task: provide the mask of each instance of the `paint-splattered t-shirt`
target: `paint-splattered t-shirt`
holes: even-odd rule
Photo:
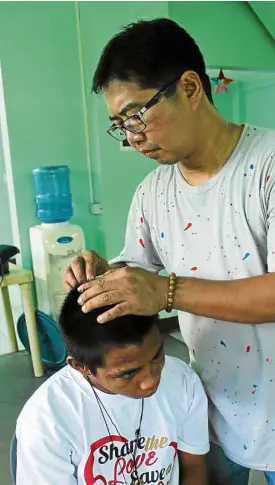
[[[229,161],[214,177],[199,186],[191,186],[184,180],[177,165],[160,167],[149,175],[137,189],[130,210],[126,234],[125,246],[120,256],[112,261],[123,261],[132,266],[140,266],[156,272],[164,268],[181,276],[220,280],[228,280],[250,277],[275,271],[275,131],[261,129],[246,125],[241,138]],[[179,319],[182,335],[190,351],[191,364],[200,375],[210,400],[209,414],[214,436],[231,459],[245,466],[257,469],[275,470],[275,324],[236,324],[193,315],[185,312],[179,312]]]

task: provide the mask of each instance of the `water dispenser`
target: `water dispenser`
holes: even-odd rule
[[[65,267],[70,264],[72,258],[85,250],[85,239],[81,227],[70,223],[73,212],[72,197],[70,189],[70,172],[68,166],[64,165],[44,166],[33,170],[37,216],[41,224],[30,228],[30,241],[38,305],[38,309],[57,320],[61,305],[64,300],[65,296],[62,280]]]

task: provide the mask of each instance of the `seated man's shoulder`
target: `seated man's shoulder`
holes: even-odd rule
[[[44,425],[48,419],[57,419],[58,416],[64,414],[66,403],[72,398],[73,390],[73,380],[71,376],[71,372],[68,366],[66,366],[48,379],[40,386],[28,400],[24,406],[18,418],[17,423],[20,425],[24,425],[24,423],[31,422],[36,425]]]
[[[191,367],[184,361],[176,357],[168,356],[166,356],[165,363],[165,372],[168,375],[174,374],[172,375],[179,378],[185,377],[187,379],[192,379],[196,377],[197,375]]]
[[[167,356],[166,357],[165,365],[163,373],[163,383],[164,387],[168,387],[174,394],[178,394],[182,395],[183,391],[187,395],[192,395],[195,387],[199,389],[203,390],[200,379],[193,369],[189,365],[183,361],[175,357]]]
[[[207,406],[207,398],[199,377],[189,365],[177,358],[167,356],[165,366],[163,370],[159,392],[156,393],[156,397],[160,403],[165,403],[165,409],[169,408],[178,423],[179,421],[181,424],[183,419],[190,420],[195,415],[199,417],[201,413],[203,413]]]

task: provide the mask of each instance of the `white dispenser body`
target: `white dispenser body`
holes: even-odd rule
[[[30,228],[30,240],[34,274],[36,289],[38,309],[54,318],[57,322],[59,315],[61,306],[66,295],[63,285],[63,274],[64,270],[71,262],[74,257],[85,251],[85,241],[83,232],[81,227],[65,222],[60,223],[51,223],[38,225]]]

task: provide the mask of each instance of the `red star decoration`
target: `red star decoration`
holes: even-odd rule
[[[217,94],[222,91],[228,92],[228,90],[227,86],[231,83],[233,82],[233,80],[229,78],[225,77],[224,73],[222,69],[220,69],[218,77],[211,79],[214,81],[215,85],[214,91],[216,95]]]
[[[229,78],[227,78],[225,77],[222,69],[221,68],[219,74],[218,79],[224,83],[224,85],[228,85],[233,82],[233,80]]]

